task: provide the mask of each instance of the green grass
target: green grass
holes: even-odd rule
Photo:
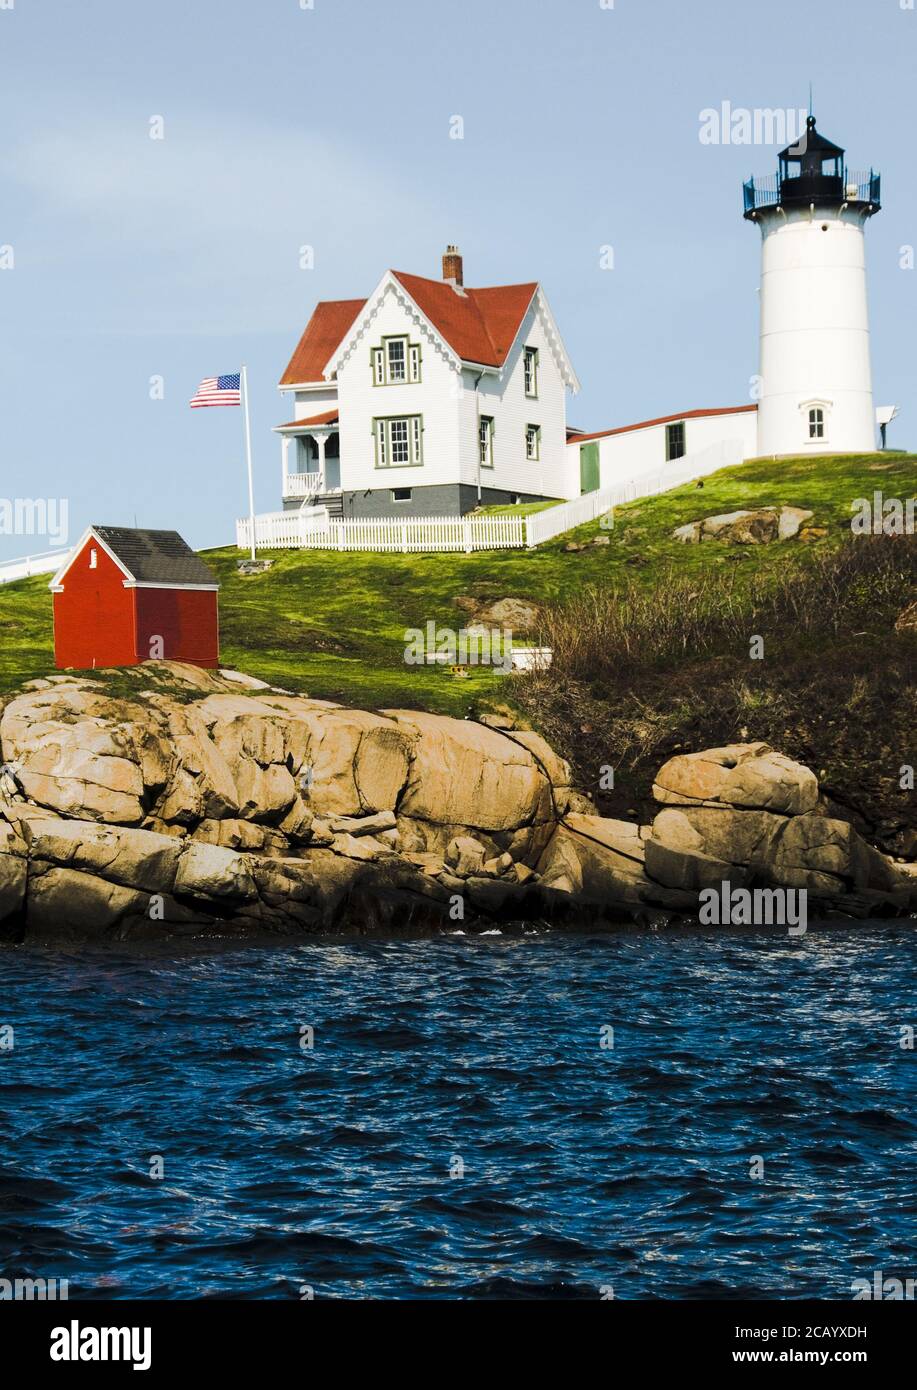
[[[693,484],[616,509],[611,531],[594,522],[532,551],[505,550],[463,555],[385,555],[307,551],[270,552],[274,567],[264,574],[243,579],[237,572],[238,550],[226,548],[205,554],[221,580],[222,662],[291,689],[370,708],[404,705],[463,715],[474,705],[506,701],[515,681],[478,668],[465,681],[440,668],[407,667],[403,659],[405,630],[432,622],[457,630],[470,620],[455,598],[468,595],[486,601],[514,595],[539,601],[564,600],[588,587],[630,580],[653,587],[664,583],[674,564],[684,577],[730,567],[739,586],[753,575],[781,575],[790,559],[804,565],[817,553],[840,545],[848,534],[853,500],[878,490],[901,499],[913,494],[917,480],[917,455],[889,454],[858,457],[752,461],[707,477],[702,489]],[[47,672],[53,665],[51,602],[47,575],[0,587],[0,692]],[[685,546],[671,538],[673,528],[707,515],[770,504],[789,504],[813,509],[811,525],[827,527],[826,537],[810,544],[790,541],[759,547]],[[606,535],[611,544],[572,553],[563,548],[570,539],[587,540]],[[504,509],[521,514],[536,507]]]
[[[510,515],[521,516],[528,516],[546,510],[559,504],[560,499],[552,499],[545,501],[540,501],[523,504],[501,505],[479,507],[474,510],[473,515],[478,516]]]
[[[18,684],[22,681],[44,675],[54,666],[52,618],[52,601],[48,586],[51,576],[47,574],[0,586],[0,692]]]

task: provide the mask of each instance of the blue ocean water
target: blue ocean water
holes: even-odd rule
[[[567,936],[461,937],[413,942],[214,943],[54,952],[20,947],[0,949],[0,1027],[13,1026],[13,1051],[0,1051],[0,1270],[7,1277],[67,1278],[74,1298],[448,1297],[783,1298],[850,1298],[853,1278],[915,1276],[914,1052],[902,1047],[901,1027],[915,1023],[913,923],[810,930],[807,937],[714,931]],[[149,1176],[157,1154],[164,1176]]]

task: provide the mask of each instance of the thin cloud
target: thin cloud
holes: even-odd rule
[[[372,266],[365,293],[381,270],[377,247],[391,239],[395,207],[399,226],[436,239],[439,218],[432,201],[405,186],[397,170],[381,168],[329,136],[223,120],[191,121],[165,116],[165,139],[150,140],[146,122],[120,118],[30,134],[0,162],[0,173],[19,189],[28,206],[32,240],[22,248],[22,263],[78,276],[80,266],[104,264],[109,294],[86,302],[96,329],[217,333],[245,327],[250,332],[289,331],[291,289],[307,300],[323,282],[348,279]],[[298,260],[302,245],[314,248],[317,272],[307,291]],[[130,291],[120,299],[118,286]]]

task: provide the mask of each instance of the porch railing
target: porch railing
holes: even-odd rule
[[[324,479],[322,473],[317,472],[291,473],[284,476],[283,498],[306,498],[315,496],[324,491]]]

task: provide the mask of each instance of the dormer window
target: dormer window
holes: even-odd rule
[[[383,346],[372,349],[372,364],[373,382],[374,386],[409,384],[418,383],[421,378],[421,352],[419,344],[411,343],[406,336],[392,336],[383,340]]]
[[[405,339],[395,338],[387,341],[387,360],[388,378],[391,383],[406,381],[407,371],[406,351],[407,347]]]
[[[537,398],[538,392],[538,364],[539,356],[538,349],[533,347],[525,347],[524,352],[524,368],[525,396],[532,398]]]

